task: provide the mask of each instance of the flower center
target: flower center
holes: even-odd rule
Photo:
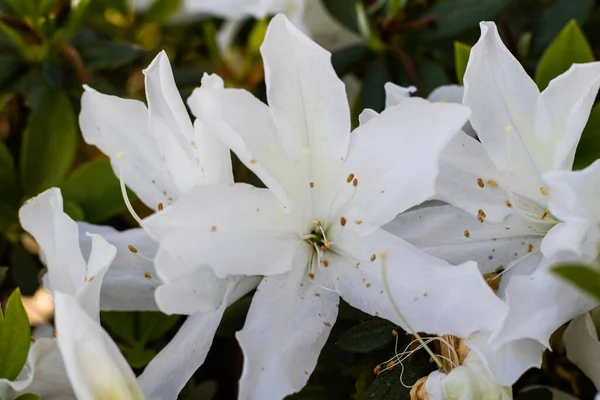
[[[332,243],[327,239],[326,229],[320,221],[316,221],[310,233],[302,237],[315,251],[313,253],[309,265],[309,277],[313,280],[316,268],[322,263],[324,267],[328,267],[328,261],[322,258],[324,253],[331,249]]]

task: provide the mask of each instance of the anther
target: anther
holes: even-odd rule
[[[498,187],[498,185],[496,181],[492,180],[488,180],[487,182],[490,186],[494,187]]]
[[[314,279],[315,276],[314,273],[309,273],[308,275],[310,279]]]
[[[377,365],[373,370],[373,374],[378,375],[380,374],[381,370],[381,366],[379,365]]]
[[[217,227],[216,226],[212,226],[211,229],[212,232],[216,232],[217,231]]]
[[[354,178],[355,175],[352,173],[350,173],[346,180],[348,184],[349,183],[352,182]]]
[[[478,178],[477,181],[478,186],[482,188],[484,188],[485,185],[483,180],[480,178]]]
[[[253,165],[257,163],[257,160],[255,159],[251,159],[250,161],[250,165],[251,164]]]
[[[548,217],[549,211],[548,209],[545,209],[542,214],[541,217],[542,220],[546,219]]]
[[[547,196],[548,194],[547,190],[543,187],[540,187],[540,192],[543,196]]]
[[[356,178],[352,180],[354,181],[352,182],[354,187],[357,187],[358,183],[358,181]]]
[[[356,225],[360,225],[364,222],[361,220],[356,220],[355,223]]]
[[[470,232],[468,230],[464,230],[464,231],[463,233],[466,238],[469,238],[470,236]]]
[[[321,262],[323,262],[324,267],[328,267],[329,265],[329,264],[328,260],[325,259]]]
[[[162,202],[159,202],[157,207],[158,211],[163,211],[164,207]]]
[[[504,205],[505,203],[506,207],[511,208],[513,207],[512,202],[509,200],[505,200]]]
[[[347,222],[347,219],[346,218],[342,216],[340,219],[340,222],[341,226],[345,226]]]
[[[309,184],[310,188],[314,188],[315,185],[314,182],[310,182]]]
[[[128,244],[128,248],[130,252],[134,253],[138,253],[138,252],[137,248],[130,244],[129,246]]]
[[[533,244],[529,244],[528,247],[528,251],[530,254],[533,250],[533,246],[534,248]]]
[[[144,272],[144,277],[149,280],[152,280],[153,279],[151,274],[148,272]]]
[[[372,254],[370,258],[371,262],[374,262],[376,259],[376,255],[374,254]]]

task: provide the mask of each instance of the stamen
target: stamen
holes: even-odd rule
[[[498,187],[498,185],[496,181],[492,180],[488,180],[487,182],[490,186],[494,187]]]
[[[549,211],[548,209],[545,209],[542,214],[541,217],[542,220],[544,220],[548,217]]]
[[[468,230],[464,230],[464,231],[463,233],[466,238],[469,238],[470,236],[470,232]]]
[[[129,252],[130,250],[133,253],[138,253],[137,247],[136,249],[133,245],[129,244],[131,245],[128,245]]]
[[[352,173],[350,173],[346,180],[347,183],[349,183],[353,181],[355,175]]]
[[[159,202],[157,207],[158,211],[163,211],[164,207],[162,202]]]
[[[118,162],[119,170],[119,176],[120,186],[123,198],[127,208],[133,218],[137,221],[140,226],[144,225],[143,221],[137,214],[132,206],[127,193],[123,177],[123,170],[121,162],[125,154],[120,152],[115,156]]]

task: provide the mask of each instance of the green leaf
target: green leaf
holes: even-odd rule
[[[571,20],[564,28],[545,51],[540,60],[535,76],[535,80],[540,90],[545,89],[551,80],[569,69],[573,63],[585,63],[594,61],[594,56],[590,45],[575,20]]]
[[[18,204],[20,196],[20,189],[18,185],[14,163],[11,153],[1,140],[0,143],[0,232],[7,232],[12,229],[15,225],[18,225]]]
[[[600,301],[600,273],[589,266],[580,264],[561,265],[551,268],[553,272],[562,278],[597,300]]]
[[[437,25],[437,29],[424,35],[424,38],[429,39],[448,38],[468,29],[476,29],[480,21],[493,20],[503,10],[509,5],[510,0],[451,0],[447,1],[436,2],[431,10],[435,18]]]
[[[131,346],[135,346],[138,342],[135,334],[135,327],[134,314],[125,312],[113,311],[103,311],[101,314],[101,319],[102,325],[108,329],[112,335],[116,336],[126,342]]]
[[[122,195],[119,181],[116,177],[111,166],[109,158],[100,159],[88,162],[79,166],[64,183],[61,187],[63,196],[66,200],[77,204],[81,209],[85,217],[86,221],[94,223],[101,222],[121,212],[125,207],[124,201]]]
[[[76,221],[86,221],[86,215],[84,211],[78,204],[71,201],[65,200],[63,204],[63,211],[72,219]],[[88,222],[93,222],[92,220]]]
[[[540,16],[534,20],[535,23],[533,31],[532,44],[532,50],[534,54],[539,55],[552,41],[569,21],[573,19],[581,26],[586,23],[591,15],[594,4],[594,0],[558,0],[552,4],[552,6],[546,9]]]
[[[84,63],[89,70],[106,69],[113,69],[130,63],[143,53],[142,49],[134,45],[123,42],[100,41],[89,43],[84,43],[76,46]]]
[[[37,1],[33,0],[4,0],[5,3],[10,6],[15,13],[21,17],[28,17],[37,16]]]
[[[577,148],[574,165],[574,169],[582,169],[588,166],[600,157],[600,102],[593,107]]]
[[[456,41],[454,43],[455,65],[457,80],[460,85],[463,85],[463,79],[467,66],[472,46]]]
[[[178,11],[181,5],[181,0],[155,0],[150,7],[145,13],[143,17],[144,23],[157,22],[164,22],[168,20],[176,11]]]
[[[8,267],[0,267],[0,286],[1,286],[6,278],[7,273],[8,271]]]
[[[34,394],[30,393],[26,393],[26,394],[21,395],[14,400],[39,400],[42,399],[38,396]]]
[[[342,78],[349,73],[371,53],[368,47],[363,45],[353,45],[334,52],[332,54],[332,64],[338,76]]]
[[[362,109],[369,108],[380,113],[385,107],[385,102],[386,98],[384,86],[387,82],[392,81],[387,64],[386,60],[383,56],[376,59],[367,70],[363,83],[363,87],[360,96]]]
[[[344,26],[357,33],[359,33],[358,22],[355,4],[361,0],[323,0],[323,4],[324,4],[328,12],[338,21]]]
[[[42,267],[38,256],[31,254],[20,245],[12,246],[12,251],[10,259],[10,272],[12,278],[24,296],[33,296],[39,287],[39,282],[38,278],[40,269]]]
[[[23,66],[23,62],[20,56],[16,54],[4,53],[0,55],[0,90],[5,90],[4,86],[10,83],[13,78],[20,73]]]
[[[158,312],[142,312],[140,315],[140,324],[141,342],[145,343],[154,341],[160,339],[176,325],[180,319],[180,315],[168,315]]]
[[[156,356],[157,352],[153,349],[139,348],[135,348],[132,352],[126,355],[126,359],[132,368],[142,368],[148,365],[152,359]]]
[[[21,158],[22,186],[27,194],[34,195],[53,186],[59,186],[68,172],[74,159],[77,145],[78,133],[76,117],[68,97],[64,91],[50,88],[45,89],[39,109],[31,115],[24,136],[21,152]]]
[[[0,378],[5,378],[11,381],[17,377],[25,364],[28,354],[30,343],[31,332],[28,318],[22,303],[20,290],[16,289],[9,298],[4,314],[0,313],[0,355]]]
[[[341,348],[347,351],[357,353],[366,353],[383,348],[392,342],[395,339],[391,332],[398,327],[387,320],[377,319],[376,320],[368,321],[355,326],[342,334],[336,344]]]

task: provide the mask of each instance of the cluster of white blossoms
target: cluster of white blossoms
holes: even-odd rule
[[[196,119],[192,122],[177,89],[167,56],[162,52],[145,71],[147,103],[104,95],[88,87],[83,95],[80,123],[85,140],[108,155],[122,183],[124,199],[141,227],[120,233],[110,228],[73,222],[63,211],[60,190],[52,189],[27,202],[20,211],[22,225],[38,241],[48,273],[44,286],[53,293],[56,311],[56,336],[34,342],[26,366],[16,382],[0,382],[6,400],[29,391],[53,399],[174,399],[205,359],[225,309],[242,296],[256,289],[243,329],[236,336],[245,356],[239,399],[281,399],[304,388],[337,317],[340,298],[364,312],[393,321],[409,333],[423,332],[439,338],[452,336],[468,349],[466,357],[457,357],[450,370],[431,374],[419,388],[424,399],[511,399],[510,387],[529,367],[539,367],[551,334],[564,323],[592,309],[596,303],[552,275],[548,267],[563,261],[592,261],[598,256],[600,209],[596,194],[600,188],[600,160],[584,170],[571,172],[576,148],[600,84],[600,62],[573,66],[541,92],[502,43],[494,23],[481,23],[481,40],[473,47],[462,87],[439,88],[428,100],[410,96],[411,90],[387,84],[388,106],[381,114],[366,109],[353,132],[345,88],[331,66],[330,53],[311,41],[283,15],[273,17],[261,50],[264,60],[268,105],[244,90],[225,88],[222,78],[207,74],[186,103]],[[99,322],[99,310],[153,310],[189,316],[174,338],[137,378]],[[233,181],[230,150],[264,183],[265,189]],[[136,215],[125,194],[125,184],[155,213],[142,220]],[[476,133],[477,139],[461,130],[466,126]]]

